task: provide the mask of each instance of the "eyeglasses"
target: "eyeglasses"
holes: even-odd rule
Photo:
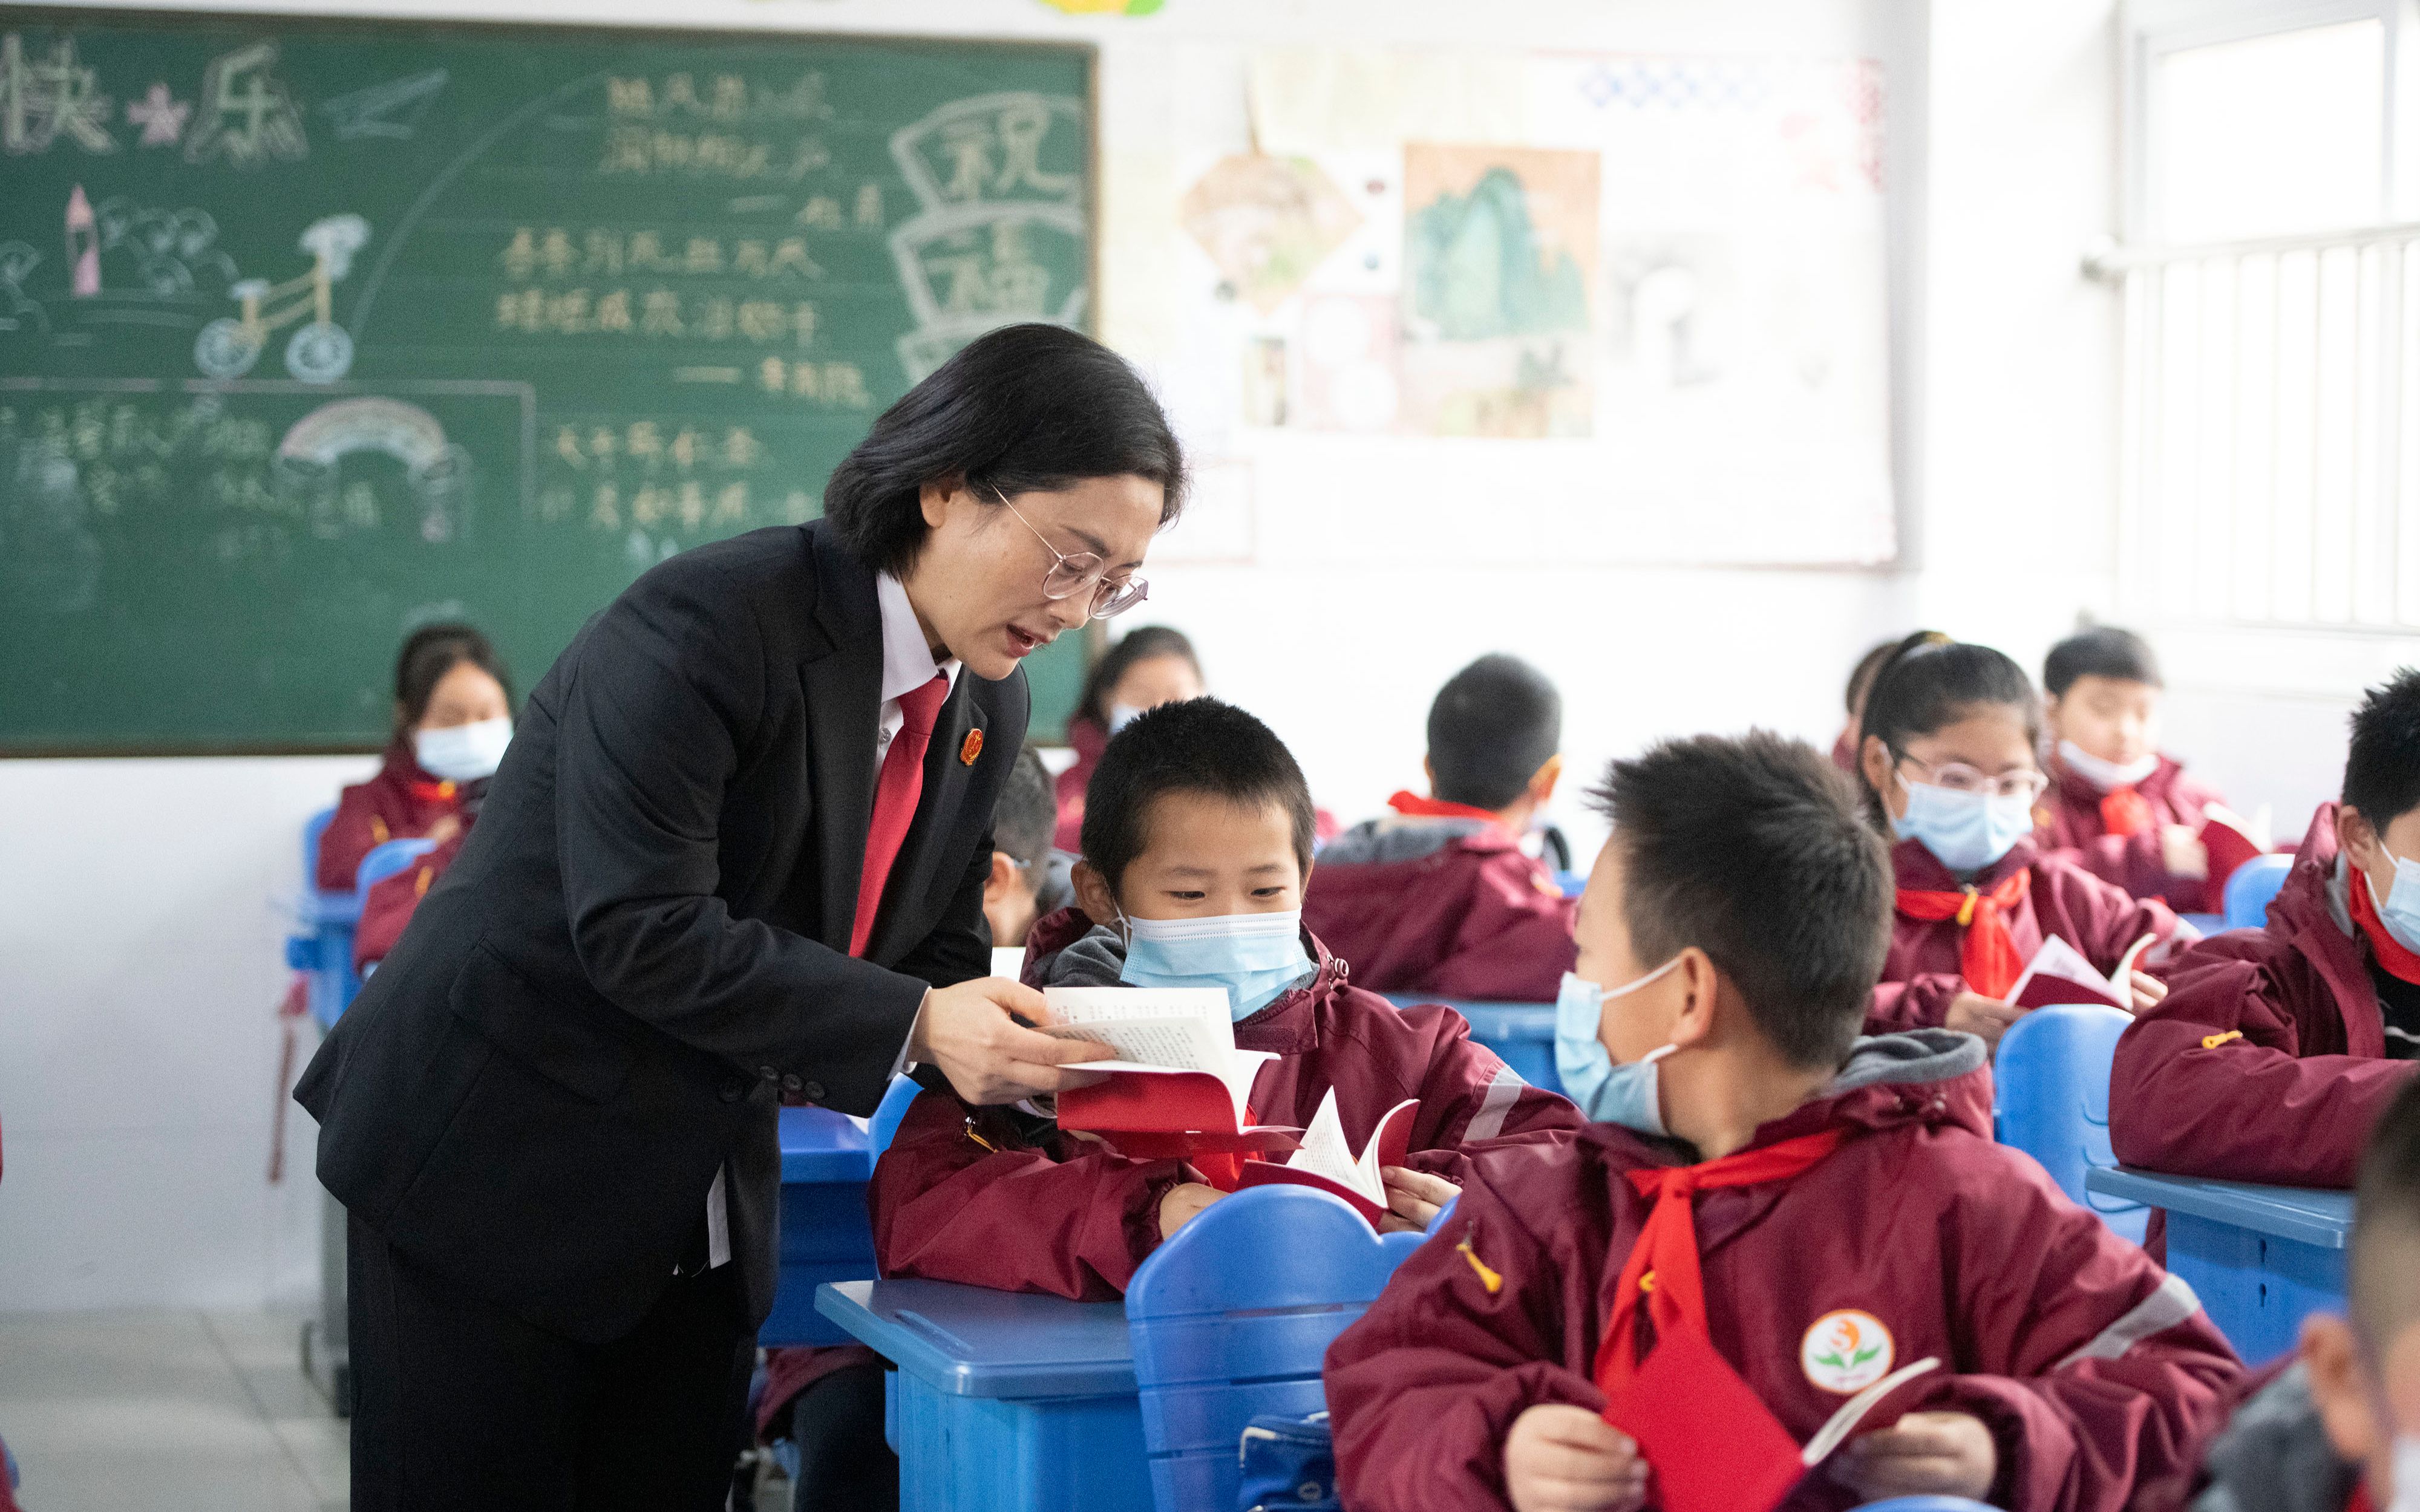
[[[1056,560],[1044,579],[1043,592],[1052,601],[1065,600],[1080,592],[1090,591],[1089,617],[1103,620],[1123,612],[1147,598],[1148,585],[1144,579],[1135,575],[1119,583],[1105,579],[1107,567],[1101,557],[1092,552],[1062,553],[1010,503],[1005,494],[993,487],[994,498],[1027,528]]]
[[[2029,803],[2046,790],[2050,779],[2037,769],[2011,770],[1993,778],[1963,763],[1934,764],[1900,752],[1898,763],[1914,764],[1928,773],[1928,782],[1951,792],[1978,794],[2005,798],[2019,798]]]

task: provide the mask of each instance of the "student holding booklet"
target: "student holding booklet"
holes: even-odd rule
[[[1860,760],[1870,821],[1890,841],[1896,888],[1894,931],[1869,1019],[1869,1032],[1939,1026],[1976,1033],[1992,1047],[2026,1007],[2012,998],[2015,986],[2047,941],[2059,939],[2102,980],[2125,969],[2115,1006],[2137,1011],[2159,1001],[2166,989],[2148,972],[2197,935],[2161,902],[2135,899],[2070,861],[2035,849],[2033,808],[2048,780],[2036,760],[2041,742],[2041,705],[2022,668],[1998,651],[1920,631],[1901,642],[1877,673],[1865,708]]]
[[[1382,1295],[1327,1350],[1326,1375],[1342,1502],[1357,1508],[1741,1512],[1842,1506],[1909,1493],[1960,1494],[2004,1507],[2118,1512],[2187,1467],[2241,1367],[2187,1288],[2066,1197],[2031,1159],[1991,1141],[1990,1075],[1976,1038],[1933,1027],[1861,1040],[1858,1031],[1890,936],[1890,861],[1842,777],[1810,747],[1761,733],[1669,742],[1613,765],[1597,796],[1614,826],[1581,901],[1578,963],[1559,1001],[1558,1060],[1576,1071],[1592,1123],[1575,1142],[1498,1152],[1474,1168],[1445,1230],[1404,1262]]]
[[[880,1271],[1097,1301],[1117,1296],[1160,1241],[1239,1182],[1253,1152],[1286,1159],[1295,1147],[1348,1151],[1355,1170],[1392,1113],[1410,1102],[1402,1162],[1380,1170],[1384,1227],[1423,1227],[1455,1194],[1481,1150],[1565,1142],[1583,1120],[1565,1099],[1532,1088],[1470,1038],[1461,1016],[1440,1006],[1401,1010],[1346,982],[1346,967],[1299,927],[1301,887],[1311,867],[1312,805],[1301,772],[1279,738],[1249,713],[1201,698],[1140,714],[1109,741],[1091,782],[1076,878],[1079,905],[1040,921],[1030,940],[1026,981],[1045,988],[1062,1032],[1106,1040],[1138,1056],[1192,1059],[1192,1066],[1117,1073],[1044,1114],[1031,1109],[975,1108],[929,1090],[916,1100],[876,1171],[869,1195]],[[1179,1080],[1209,1092],[1174,1111]],[[1108,995],[1067,989],[1127,989],[1125,1010]]]

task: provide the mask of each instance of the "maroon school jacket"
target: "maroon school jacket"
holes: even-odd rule
[[[421,856],[409,869],[392,874],[373,885],[363,898],[361,915],[355,931],[354,960],[356,970],[382,960],[394,948],[420,901],[458,856],[473,820],[466,815],[463,830]]]
[[[354,888],[358,868],[370,850],[391,840],[422,837],[442,817],[458,811],[459,785],[436,779],[418,765],[409,741],[399,737],[388,747],[380,768],[369,780],[343,788],[336,812],[321,836],[316,886],[324,890],[349,891]]]
[[[2102,972],[2113,971],[2128,948],[2147,933],[2156,937],[2139,964],[2147,970],[2166,959],[2185,926],[2163,902],[2135,899],[2068,860],[2037,852],[2030,841],[2021,841],[2004,857],[1971,879],[1976,887],[1988,891],[2022,867],[2033,871],[2026,898],[2009,912],[2009,927],[2020,959],[2029,959],[2048,934],[2063,938]],[[1960,970],[1962,930],[1954,919],[1920,920],[1894,912],[1892,941],[1868,1020],[1868,1034],[1942,1025],[1951,1000],[1967,988]],[[1923,891],[1959,891],[1965,886],[1918,841],[1895,844],[1891,853],[1897,887]]]
[[[2217,792],[2184,775],[2181,764],[2163,754],[2158,767],[2135,790],[2146,801],[2153,822],[2150,828],[2131,837],[2107,834],[2101,812],[2103,793],[2055,758],[2050,764],[2052,783],[2036,806],[2036,844],[2041,851],[2071,862],[2135,897],[2161,899],[2178,912],[2200,911],[2205,894],[2206,879],[2170,873],[2164,866],[2161,828],[2174,824],[2198,827],[2208,804],[2223,801]]]
[[[1350,964],[1357,985],[1382,993],[1420,993],[1446,998],[1530,1002],[1552,1001],[1577,955],[1572,933],[1578,902],[1564,897],[1544,862],[1526,855],[1501,826],[1468,818],[1374,819],[1347,831],[1322,850],[1304,894],[1304,926]]]
[[[2180,1473],[2219,1415],[2241,1365],[2187,1288],[2062,1195],[2035,1162],[1991,1140],[1991,1084],[1980,1041],[1935,1029],[1866,1041],[1818,1098],[1757,1130],[1752,1149],[1839,1127],[1854,1132],[1847,1143],[1795,1180],[1701,1193],[1695,1209],[1712,1342],[1795,1439],[1806,1443],[1866,1380],[1931,1356],[1943,1365],[1902,1389],[1903,1410],[1967,1412],[1991,1427],[2001,1468],[1990,1502],[2009,1508],[2118,1512],[2144,1483]],[[1592,1368],[1612,1291],[1651,1208],[1623,1173],[1688,1164],[1688,1146],[1595,1123],[1574,1145],[1495,1153],[1472,1175],[1445,1230],[1406,1260],[1374,1304],[1328,1348],[1325,1374],[1343,1502],[1365,1511],[1505,1508],[1501,1448],[1516,1416],[1543,1402],[1603,1409]],[[1854,1379],[1819,1383],[1811,1348],[1846,1315],[1889,1347]],[[1819,1475],[1784,1504],[1794,1508],[1854,1506],[1859,1498]]]
[[[2275,1184],[2350,1188],[2365,1137],[2389,1101],[2420,1069],[2420,1063],[2386,1059],[2383,1019],[2368,971],[2369,949],[2343,911],[2333,803],[2319,809],[2261,931],[2233,931],[2195,945],[2167,974],[2170,995],[2127,1028],[2117,1048],[2111,1080],[2111,1138],[2120,1162],[2165,1172]]]
[[[1174,1184],[1198,1179],[1179,1161],[1129,1159],[1010,1108],[970,1109],[950,1097],[926,1090],[916,1099],[875,1171],[869,1192],[877,1264],[883,1276],[917,1276],[1099,1302],[1121,1297],[1136,1268],[1158,1244],[1157,1203]],[[1471,1041],[1461,1015],[1435,1005],[1398,1011],[1380,996],[1346,983],[1347,967],[1312,938],[1315,977],[1234,1026],[1236,1047],[1280,1054],[1260,1072],[1249,1104],[1262,1122],[1307,1126],[1332,1087],[1347,1139],[1357,1150],[1395,1103],[1417,1099],[1408,1167],[1464,1180],[1469,1152],[1527,1144],[1560,1145],[1585,1123],[1576,1107],[1557,1094],[1531,1088],[1487,1049]],[[1078,980],[1065,948],[1081,940],[1096,965],[1116,939],[1074,910],[1062,910],[1037,924],[1028,945],[1027,981],[1035,985]]]

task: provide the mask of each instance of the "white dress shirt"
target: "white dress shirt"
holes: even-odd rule
[[[900,698],[929,682],[937,673],[945,677],[952,691],[963,664],[956,658],[936,661],[902,581],[891,573],[877,574],[876,594],[881,621],[883,659],[875,758],[876,779],[891,745],[905,724]],[[719,1167],[706,1198],[708,1269],[727,1264],[730,1258],[725,1168]],[[892,1075],[908,1068],[904,1041]]]

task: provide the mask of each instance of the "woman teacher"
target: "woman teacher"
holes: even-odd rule
[[[991,978],[982,906],[994,803],[1027,729],[1026,654],[1141,597],[1144,549],[1182,504],[1180,444],[1140,378],[1106,347],[1057,327],[1019,326],[979,338],[889,409],[829,480],[821,521],[755,532],[686,552],[646,574],[582,630],[532,695],[470,841],[305,1072],[296,1097],[319,1120],[318,1176],[349,1211],[354,1505],[358,1512],[460,1507],[719,1508],[726,1492],[757,1327],[769,1309],[776,1276],[777,1105],[788,1099],[869,1115],[903,1063],[980,1104],[1008,1102],[1081,1083],[1071,1063],[1107,1054],[1018,1026],[1047,1017],[1039,993]]]

